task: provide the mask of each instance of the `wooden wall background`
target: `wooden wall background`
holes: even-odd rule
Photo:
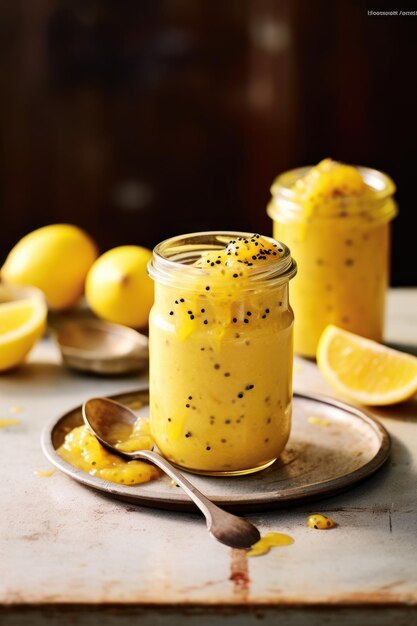
[[[415,64],[417,55],[416,18],[371,18],[366,9],[389,7],[387,3],[374,1],[371,8],[359,0],[2,0],[0,6],[0,262],[20,236],[48,222],[67,221],[84,226],[97,240],[102,250],[127,242],[151,246],[166,236],[199,229],[234,228],[270,233],[270,223],[265,213],[270,184],[277,173],[293,166],[315,162],[326,156],[383,169],[397,181],[400,216],[394,224],[393,284],[417,285],[416,238],[412,225],[416,194],[416,117]]]

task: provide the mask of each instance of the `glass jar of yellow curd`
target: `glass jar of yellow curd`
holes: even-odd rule
[[[296,274],[296,265],[286,245],[267,237],[237,232],[204,232],[175,237],[162,242],[154,250],[148,271],[155,282],[155,301],[149,319],[150,359],[150,423],[152,436],[163,455],[179,467],[198,473],[216,475],[237,475],[261,470],[274,462],[285,447],[290,433],[292,395],[293,315],[288,296],[288,282]]]
[[[267,210],[274,223],[274,236],[286,241],[297,259],[299,272],[292,286],[291,297],[296,319],[294,345],[296,353],[308,357],[315,357],[319,338],[326,325],[332,324],[380,342],[383,338],[384,302],[389,276],[389,223],[398,212],[393,197],[395,186],[392,180],[382,172],[364,167],[354,167],[326,159],[313,168],[305,167],[289,171],[277,177],[271,188],[272,197]]]

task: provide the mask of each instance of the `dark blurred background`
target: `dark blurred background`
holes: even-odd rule
[[[19,237],[40,226],[55,222],[71,222],[86,228],[104,250],[127,242],[151,247],[166,236],[197,230],[227,228],[271,233],[271,223],[265,212],[272,178],[285,169],[316,162],[327,156],[384,170],[397,182],[400,213],[393,227],[393,285],[417,285],[416,236],[413,226],[417,192],[417,179],[415,170],[417,93],[415,87],[417,48],[417,17],[368,17],[367,9],[392,9],[395,3],[351,0],[5,0],[0,4],[0,263]]]

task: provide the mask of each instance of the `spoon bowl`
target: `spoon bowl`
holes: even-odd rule
[[[85,402],[82,409],[84,422],[103,446],[118,455],[130,459],[130,453],[126,453],[114,446],[120,441],[114,438],[114,432],[119,432],[115,428],[115,424],[133,427],[137,419],[136,415],[129,409],[125,406],[113,400],[105,398],[91,398]]]
[[[133,329],[120,325],[94,319],[74,319],[58,325],[57,328],[50,328],[51,334],[60,348],[63,360],[68,367],[82,371],[105,375],[126,373],[143,369],[148,365],[148,338]]]
[[[115,424],[133,426],[136,420],[135,414],[129,409],[116,401],[105,398],[92,398],[84,402],[82,410],[84,422],[102,445],[111,452],[128,460],[141,459],[155,464],[174,480],[190,497],[205,516],[208,530],[213,537],[222,543],[234,548],[249,548],[260,539],[259,529],[247,521],[223,510],[212,502],[191,483],[176,467],[155,451],[147,450],[140,450],[133,452],[123,452],[116,447],[112,434],[115,430]]]

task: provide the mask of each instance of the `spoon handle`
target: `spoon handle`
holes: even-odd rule
[[[145,459],[152,462],[159,467],[179,485],[188,495],[205,516],[208,530],[212,536],[222,543],[233,548],[249,548],[260,539],[260,534],[258,529],[252,524],[246,520],[225,511],[216,505],[203,494],[191,483],[169,462],[158,454],[148,450],[144,450],[129,454],[130,458]]]
[[[223,514],[223,510],[212,502],[190,482],[186,479],[184,475],[168,461],[160,455],[150,450],[141,450],[129,455],[131,458],[148,460],[159,467],[179,485],[187,494],[202,512],[207,520],[207,525],[210,527],[212,520],[212,515],[217,511]]]

